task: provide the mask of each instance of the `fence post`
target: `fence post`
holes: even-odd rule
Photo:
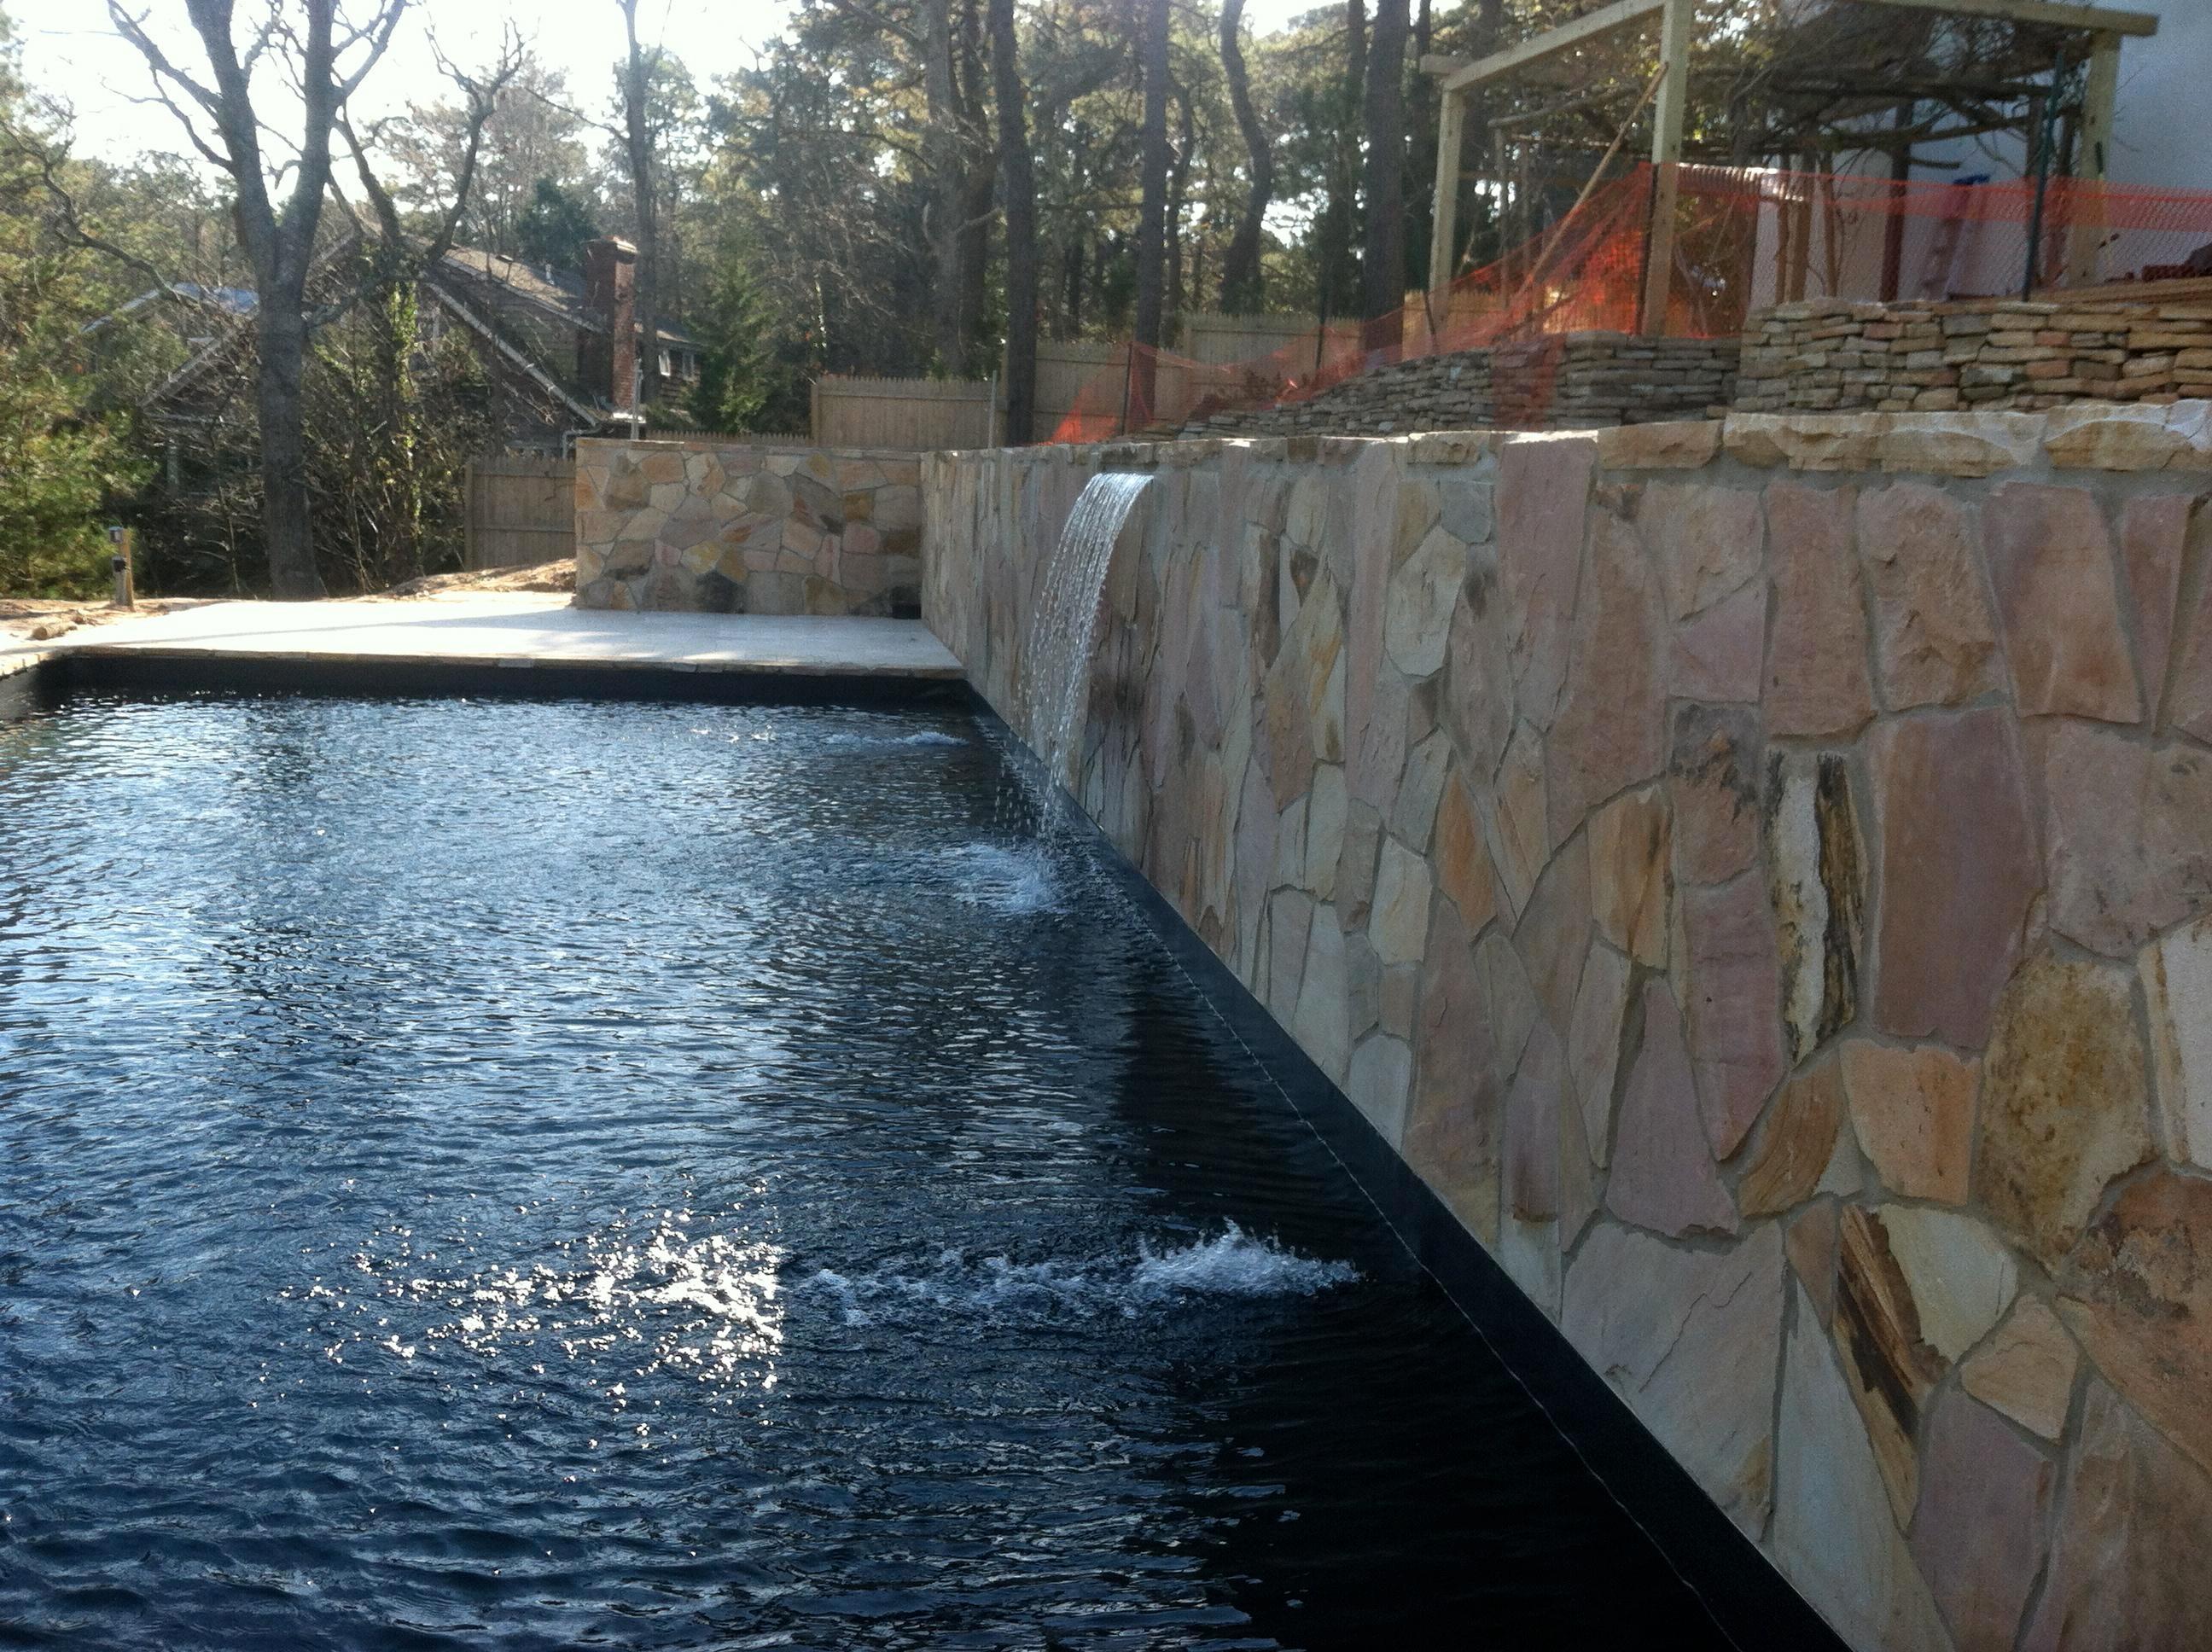
[[[479,566],[478,557],[483,529],[482,482],[479,468],[475,458],[471,458],[465,465],[464,495],[464,521],[465,526],[464,567],[473,571]]]
[[[134,569],[135,530],[131,527],[118,525],[108,528],[108,536],[113,549],[111,562],[113,582],[112,606],[126,609],[135,607]]]

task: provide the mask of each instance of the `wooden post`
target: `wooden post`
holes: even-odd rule
[[[2089,187],[2075,190],[2070,222],[2067,281],[2069,286],[2093,284],[2098,280],[2105,221],[2102,186],[2108,176],[2110,141],[2117,94],[2121,40],[2118,33],[2101,33],[2094,37],[2086,79],[2082,114],[2074,167],[2075,182]]]
[[[134,569],[135,529],[125,526],[110,526],[108,535],[112,549],[111,565],[113,579],[112,606],[126,609],[135,607]]]
[[[1449,313],[1448,288],[1455,272],[1456,210],[1462,151],[1468,94],[1443,90],[1440,95],[1438,139],[1432,209],[1432,234],[1427,286],[1431,297],[1443,293],[1447,316]]]
[[[1653,149],[1654,181],[1647,245],[1641,331],[1647,335],[1663,334],[1672,271],[1679,180],[1676,169],[1680,160],[1688,94],[1687,57],[1693,10],[1692,0],[1666,0],[1662,21],[1661,73],[1654,114]]]

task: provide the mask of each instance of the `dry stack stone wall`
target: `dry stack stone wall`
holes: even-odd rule
[[[1744,344],[1734,405],[1739,411],[2041,410],[2079,401],[2165,403],[2212,397],[2212,301],[2149,302],[2087,294],[2063,301],[1989,301],[1881,304],[1826,301],[1785,304],[1760,313]]]
[[[782,448],[708,441],[580,440],[575,467],[578,607],[793,615],[917,616],[920,598],[920,458],[911,452]]]
[[[1651,339],[1611,332],[1589,331],[1410,360],[1364,373],[1305,401],[1255,411],[1224,412],[1193,425],[1186,434],[1211,435],[1387,434],[1496,427],[1584,428],[1701,416],[1734,395],[1736,340]]]

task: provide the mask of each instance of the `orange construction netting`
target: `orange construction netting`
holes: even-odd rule
[[[1757,308],[1789,301],[1948,299],[2015,295],[2030,278],[2029,241],[2037,241],[2032,283],[2039,289],[2212,273],[2212,192],[2143,190],[2057,178],[2047,183],[2039,219],[2033,179],[1903,181],[1860,176],[1685,164],[1674,168],[1674,230],[1664,308],[1650,331],[1668,337],[1719,337],[1741,333]],[[1261,355],[1224,364],[1132,346],[1079,387],[1049,440],[1080,443],[1306,400],[1353,376],[1406,360],[1577,331],[1637,332],[1642,325],[1650,230],[1658,192],[1654,167],[1644,162],[1589,190],[1568,214],[1525,244],[1389,315],[1363,324],[1317,327]],[[1543,422],[1546,386],[1533,383],[1511,387],[1514,422]]]

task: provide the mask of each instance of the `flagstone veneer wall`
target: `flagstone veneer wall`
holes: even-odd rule
[[[785,448],[689,440],[641,441],[586,439],[576,444],[577,606],[769,614],[912,616],[919,610],[920,456],[911,452]]]
[[[1087,809],[1735,1520],[1855,1644],[1867,1649],[2212,1646],[2212,450],[2201,404],[2094,415],[1769,417],[1548,436],[1460,435],[933,455],[926,464],[926,614],[995,707],[1016,716],[1024,623],[1040,566],[1085,477],[1103,465],[1157,469],[1114,566],[1074,789]]]

